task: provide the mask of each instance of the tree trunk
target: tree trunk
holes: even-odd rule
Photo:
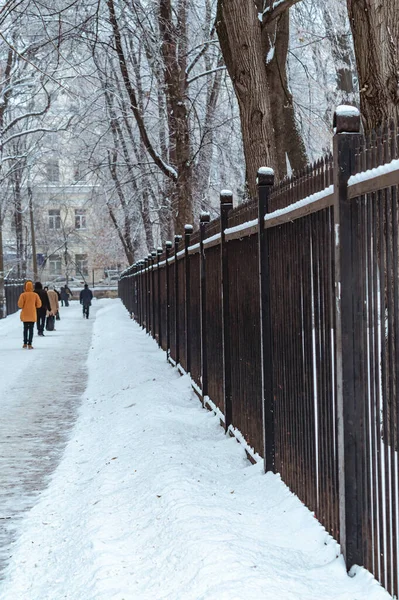
[[[266,67],[268,81],[270,93],[270,102],[274,127],[278,169],[281,179],[287,174],[287,156],[293,171],[298,171],[304,168],[308,163],[305,145],[298,129],[295,117],[292,94],[289,90],[286,66],[289,42],[289,11],[288,9],[266,27],[263,33],[264,47],[264,56],[269,56]],[[275,40],[275,45],[271,49],[270,40]]]
[[[258,18],[257,8],[253,2],[246,0],[218,0],[217,15],[217,31],[226,66],[233,83],[239,106],[246,168],[247,183],[250,196],[255,199],[257,195],[256,177],[258,168],[262,166],[273,166],[278,180],[279,172],[268,85],[261,31],[261,24]]]
[[[178,21],[176,26],[173,21],[173,12],[170,0],[160,0],[159,21],[159,26],[162,38],[161,50],[164,63],[164,74],[165,86],[168,108],[169,134],[169,148],[170,160],[176,165],[177,173],[177,181],[172,197],[172,212],[174,220],[176,233],[184,234],[184,225],[193,222],[192,182],[193,172],[191,161],[191,154],[189,124],[187,109],[187,80],[186,76],[187,46],[187,0],[181,0],[178,7]]]
[[[352,104],[354,100],[355,92],[355,87],[353,77],[354,66],[353,63],[353,54],[348,37],[346,29],[346,19],[341,18],[338,24],[333,22],[331,14],[327,7],[324,7],[323,14],[327,29],[330,35],[334,36],[334,40],[331,44],[332,54],[335,65],[337,86],[341,93],[342,101]]]
[[[395,0],[347,0],[348,11],[352,32],[359,80],[360,96],[360,108],[365,128],[369,131],[375,129],[387,119],[398,121],[399,111],[399,19],[399,2]]]

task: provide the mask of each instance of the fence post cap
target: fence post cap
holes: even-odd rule
[[[209,223],[210,221],[210,213],[205,211],[202,211],[200,215],[200,223]]]
[[[184,227],[185,233],[188,234],[192,234],[193,232],[193,226],[190,224],[186,224]]]
[[[360,129],[360,113],[358,109],[354,106],[348,105],[339,105],[336,109],[334,113],[333,120],[333,127],[335,133],[359,133]]]
[[[233,195],[232,191],[227,189],[223,189],[220,193],[220,204],[232,204],[233,202]]]
[[[181,241],[182,237],[181,235],[175,235],[174,238],[174,242],[177,243]]]
[[[171,249],[173,245],[172,243],[173,242],[169,240],[165,242],[165,245],[166,249]]]
[[[269,167],[261,167],[258,169],[257,176],[257,185],[260,186],[264,185],[273,186],[274,184],[274,179],[275,175],[273,169]]]
[[[152,258],[153,257],[156,257],[157,253],[156,249],[155,251],[154,249],[151,253]]]
[[[157,255],[161,255],[163,252],[163,251],[162,247],[158,247],[156,253],[157,251]]]

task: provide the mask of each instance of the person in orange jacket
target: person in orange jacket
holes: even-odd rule
[[[20,318],[23,323],[23,348],[33,349],[32,343],[34,328],[34,324],[37,320],[37,309],[41,307],[42,303],[40,297],[34,291],[33,282],[29,280],[25,282],[24,291],[20,296],[18,302],[18,307],[22,309],[21,311]]]

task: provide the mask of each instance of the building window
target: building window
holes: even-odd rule
[[[59,163],[59,159],[50,159],[49,161],[48,159],[46,166],[47,178],[49,182],[54,183],[58,183],[60,179]]]
[[[74,165],[74,174],[73,172],[75,182],[81,182],[85,181],[85,172],[84,167],[81,162],[75,162]]]
[[[55,255],[49,257],[49,269],[50,275],[60,275],[62,271],[62,261],[61,257]]]
[[[87,276],[88,274],[88,264],[87,255],[85,254],[79,254],[75,255],[76,275],[79,276]]]
[[[54,210],[49,210],[49,229],[61,229],[61,221],[60,210],[56,210],[52,209]]]
[[[86,210],[82,209],[75,209],[75,228],[78,229],[86,229]]]

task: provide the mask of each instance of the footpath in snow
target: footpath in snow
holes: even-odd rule
[[[87,363],[88,385],[82,393],[74,427],[67,429],[77,401],[71,396],[58,425],[69,437],[63,456],[44,489],[35,497],[35,504],[16,524],[16,541],[12,544],[0,589],[0,600],[388,600],[389,596],[365,570],[358,569],[354,578],[348,577],[337,545],[277,476],[263,473],[262,464],[250,465],[241,446],[233,439],[225,436],[216,416],[202,408],[187,379],[166,363],[165,355],[130,317],[118,299],[98,301]],[[22,350],[12,351],[8,332],[19,324],[13,316],[0,323],[0,343],[8,344],[6,372],[0,388],[2,413],[12,410],[11,394],[3,400],[3,390],[10,390],[17,401],[24,397],[37,402],[37,444],[41,445],[43,461],[51,452],[45,431],[39,437],[41,404],[32,393],[43,369],[53,368],[54,395],[64,384],[59,356],[40,348],[21,358]],[[20,360],[29,360],[30,386],[20,376]],[[23,456],[30,442],[21,436],[19,454]],[[69,315],[72,324],[81,309],[72,305]],[[31,471],[31,487],[36,486],[36,471]],[[75,376],[82,382],[81,360]],[[0,430],[2,446],[7,431]],[[22,422],[27,417],[21,409]],[[87,340],[88,330],[81,337]]]
[[[18,521],[27,509],[33,506],[40,491],[46,487],[48,478],[58,464],[77,414],[80,399],[87,385],[87,354],[92,335],[92,320],[83,320],[79,302],[71,302],[70,307],[60,308],[61,320],[56,322],[56,331],[46,333],[44,338],[37,337],[36,326],[33,342],[34,350],[23,350],[22,324],[19,317],[19,312],[0,321],[0,405],[1,409],[0,428],[0,580],[9,555],[9,544],[14,538]]]

